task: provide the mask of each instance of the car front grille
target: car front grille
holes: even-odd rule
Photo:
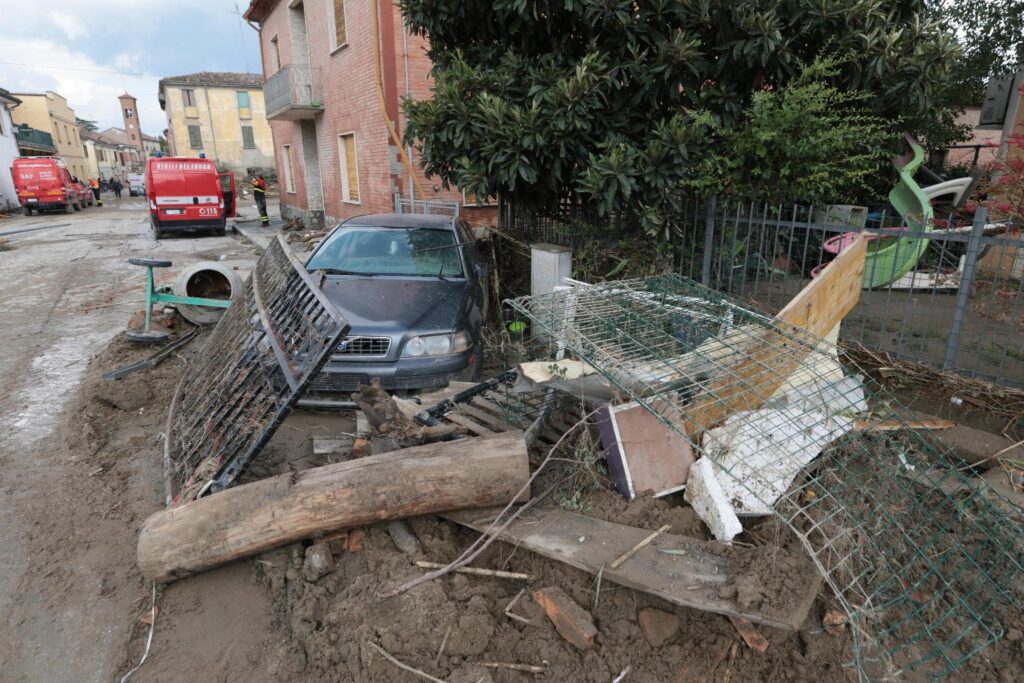
[[[383,358],[388,355],[392,341],[390,337],[372,337],[361,336],[344,339],[339,345],[332,357],[338,359],[344,359],[353,357],[368,358]]]
[[[355,392],[360,384],[364,385],[369,384],[369,379],[367,375],[361,374],[339,373],[333,373],[321,372],[311,383],[309,387],[309,391],[344,392]]]
[[[357,391],[359,385],[370,385],[370,378],[366,374],[321,372],[310,384],[307,390],[311,393],[352,393]],[[382,388],[389,391],[436,388],[447,386],[451,376],[447,374],[438,375],[386,376],[381,378]]]

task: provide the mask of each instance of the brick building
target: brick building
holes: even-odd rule
[[[460,213],[474,224],[494,222],[495,207],[468,202],[458,191],[444,190],[439,179],[425,177],[414,150],[405,148],[411,164],[402,163],[399,142],[406,122],[399,103],[403,97],[429,98],[432,86],[426,40],[406,32],[399,7],[388,0],[351,1],[347,0],[252,0],[244,18],[259,25],[265,99],[275,146],[283,218],[300,217],[309,225],[330,224],[356,215],[394,211],[396,196],[459,206]],[[388,121],[393,122],[395,136],[389,131]]]
[[[89,166],[84,155],[84,148],[79,133],[79,129],[75,112],[64,97],[52,91],[41,93],[11,93],[21,100],[20,105],[12,110],[13,123],[21,124],[50,135],[56,147],[56,155],[64,159],[71,175],[87,179]]]

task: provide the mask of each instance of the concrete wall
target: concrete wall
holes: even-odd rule
[[[168,85],[164,87],[169,136],[174,143],[174,155],[197,158],[201,152],[223,168],[240,174],[250,167],[274,167],[274,146],[270,127],[266,119],[262,89],[243,89],[197,86],[193,87],[196,106],[186,110],[182,93],[183,86]],[[242,118],[235,94],[240,91],[249,92],[250,118]],[[188,131],[188,125],[200,125],[203,145],[197,149],[191,146]],[[242,125],[252,126],[255,149],[243,148]]]
[[[269,78],[275,70],[272,41],[276,36],[281,65],[296,64],[321,69],[324,111],[311,121],[271,121],[281,187],[281,210],[284,217],[299,217],[315,225],[314,210],[322,203],[326,223],[331,224],[356,215],[393,211],[396,191],[406,198],[410,192],[410,171],[401,163],[398,149],[388,131],[375,80],[371,3],[346,2],[347,43],[332,50],[330,38],[332,1],[308,0],[299,8],[289,8],[287,2],[278,2],[262,22],[260,36],[264,78]],[[372,0],[379,3],[381,34],[381,62],[386,115],[394,121],[400,139],[405,123],[399,104],[401,97],[425,98],[431,95],[430,63],[425,39],[406,34],[399,7],[385,0]],[[339,135],[354,133],[360,198],[358,202],[342,200],[342,169]],[[444,189],[438,179],[425,177],[413,152],[412,161],[421,191],[412,190],[416,199],[462,202],[461,191]],[[295,193],[285,191],[282,146],[291,145],[295,155]],[[495,222],[496,209],[464,207],[461,214],[475,224]],[[309,148],[315,139],[316,152]]]
[[[0,209],[10,209],[15,208],[19,205],[13,182],[11,170],[13,166],[13,159],[19,157],[19,151],[14,135],[14,123],[5,103],[0,102]]]
[[[15,123],[23,123],[37,129],[51,134],[57,149],[56,155],[64,159],[71,174],[80,178],[88,177],[88,169],[74,111],[68,105],[66,100],[57,93],[48,92],[44,94],[15,94],[23,103],[11,112]]]

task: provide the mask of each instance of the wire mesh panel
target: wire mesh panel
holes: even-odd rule
[[[902,420],[892,399],[856,374],[859,370],[834,344],[780,324],[688,279],[668,275],[588,286],[509,302],[512,308],[531,323],[534,339],[547,339],[546,359],[562,349],[586,363],[625,399],[638,402],[688,441],[710,466],[691,469],[686,499],[696,495],[695,475],[705,471],[739,519],[771,513],[793,531],[805,546],[847,617],[855,637],[855,663],[861,679],[880,679],[914,667],[935,678],[953,672],[964,660],[1001,635],[999,609],[1013,602],[1012,588],[1022,568],[1021,524],[1005,512],[1006,501],[984,484],[965,475],[952,454]]]
[[[250,464],[297,401],[312,378],[316,376],[350,326],[317,286],[300,262],[280,237],[272,242],[258,262],[241,295],[234,300],[209,337],[196,363],[189,367],[176,392],[169,412],[165,448],[165,463],[169,501],[178,504],[228,487]]]

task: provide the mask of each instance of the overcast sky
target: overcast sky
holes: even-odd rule
[[[79,117],[97,121],[101,129],[123,126],[117,96],[126,91],[137,97],[142,130],[149,135],[159,135],[168,124],[157,100],[157,81],[163,77],[201,71],[261,72],[258,49],[258,34],[238,17],[234,0],[0,0],[0,86],[14,92],[43,92],[50,89],[64,95]],[[238,0],[237,7],[244,13],[249,0]]]

